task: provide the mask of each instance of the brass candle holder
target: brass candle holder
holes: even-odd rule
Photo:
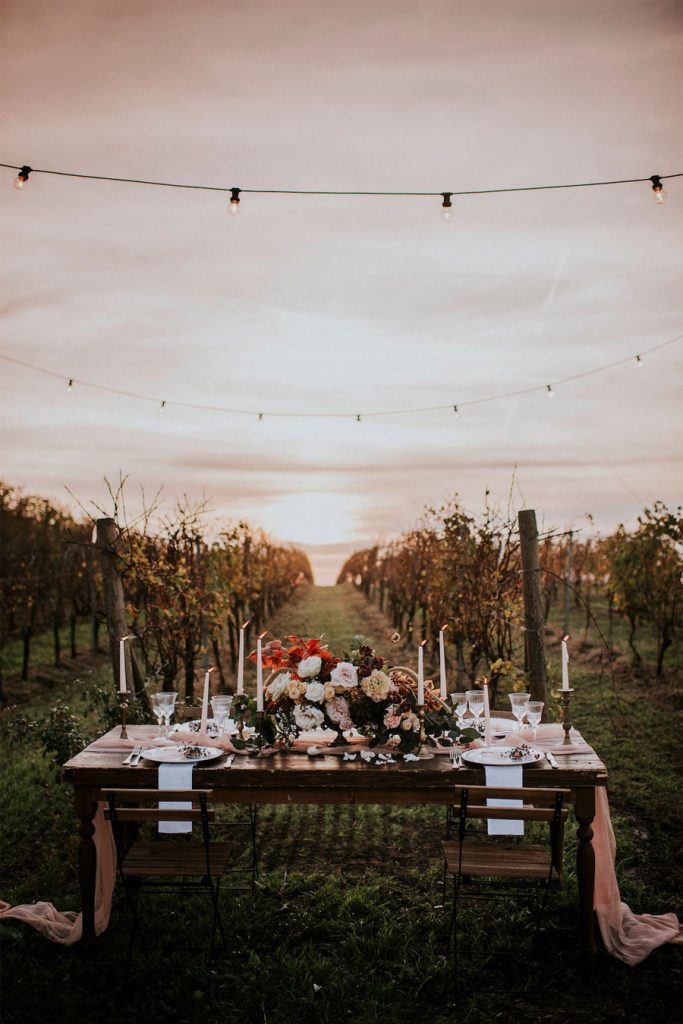
[[[419,745],[417,749],[417,756],[422,760],[433,759],[435,755],[432,751],[429,751],[426,746],[427,742],[427,737],[424,724],[425,714],[424,704],[420,704],[417,711],[420,722],[419,741]]]
[[[127,728],[127,715],[130,706],[128,700],[128,691],[119,692],[119,706],[121,721],[121,727],[120,738],[124,739],[128,739]]]
[[[570,733],[571,727],[569,708],[574,692],[574,688],[572,688],[558,690],[561,701],[561,723],[564,731],[564,735],[561,746],[566,746],[571,745]]]

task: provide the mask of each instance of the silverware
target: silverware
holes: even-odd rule
[[[462,763],[460,754],[456,748],[449,748],[449,758],[451,762],[451,769],[462,769]]]
[[[235,753],[231,753],[227,758],[225,763],[225,767],[230,767],[232,764],[235,758]]]
[[[128,765],[133,766],[134,762],[137,763],[135,759],[139,761],[142,751],[142,746],[135,746],[126,759],[121,763],[124,765]]]
[[[546,758],[553,769],[559,769],[559,765],[553,754],[550,752],[546,752]]]

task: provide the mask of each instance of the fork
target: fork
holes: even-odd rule
[[[122,763],[125,765],[129,765],[133,766],[136,759],[139,760],[142,753],[142,746],[135,746],[131,752],[128,756]]]
[[[462,765],[460,754],[457,748],[451,747],[448,751],[452,769],[460,769]]]

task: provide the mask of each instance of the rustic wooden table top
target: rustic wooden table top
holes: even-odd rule
[[[230,767],[226,766],[226,754],[213,761],[199,764],[194,769],[194,785],[206,785],[220,792],[221,799],[249,802],[292,801],[307,802],[420,803],[448,803],[449,788],[455,784],[484,785],[484,769],[469,767],[454,771],[447,755],[435,755],[432,759],[406,762],[398,754],[396,763],[383,765],[356,760],[347,762],[340,755],[309,756],[303,752],[279,752],[265,759],[237,754]],[[142,760],[137,767],[123,766],[128,750],[101,749],[110,741],[113,747],[121,734],[118,725],[66,763],[63,769],[63,780],[75,786],[97,789],[103,787],[157,787],[158,764]],[[559,769],[552,769],[546,760],[524,768],[524,784],[545,787],[594,787],[608,784],[607,770],[595,751],[589,747],[584,751],[567,756],[558,754]],[[158,733],[157,726],[128,726],[130,739],[149,747]]]

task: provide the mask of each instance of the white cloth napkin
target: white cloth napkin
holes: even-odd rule
[[[167,763],[159,765],[158,780],[158,790],[192,790],[193,785],[192,776],[194,764],[188,764]],[[159,821],[159,833],[191,833],[193,825],[191,821]],[[159,809],[192,809],[192,802],[166,801],[159,803]]]
[[[488,765],[485,768],[485,786],[496,787],[522,788],[523,784],[523,769],[521,765],[492,766]],[[524,820],[487,819],[488,835],[524,835]],[[496,807],[523,807],[523,800],[497,799],[487,799],[487,806]]]

